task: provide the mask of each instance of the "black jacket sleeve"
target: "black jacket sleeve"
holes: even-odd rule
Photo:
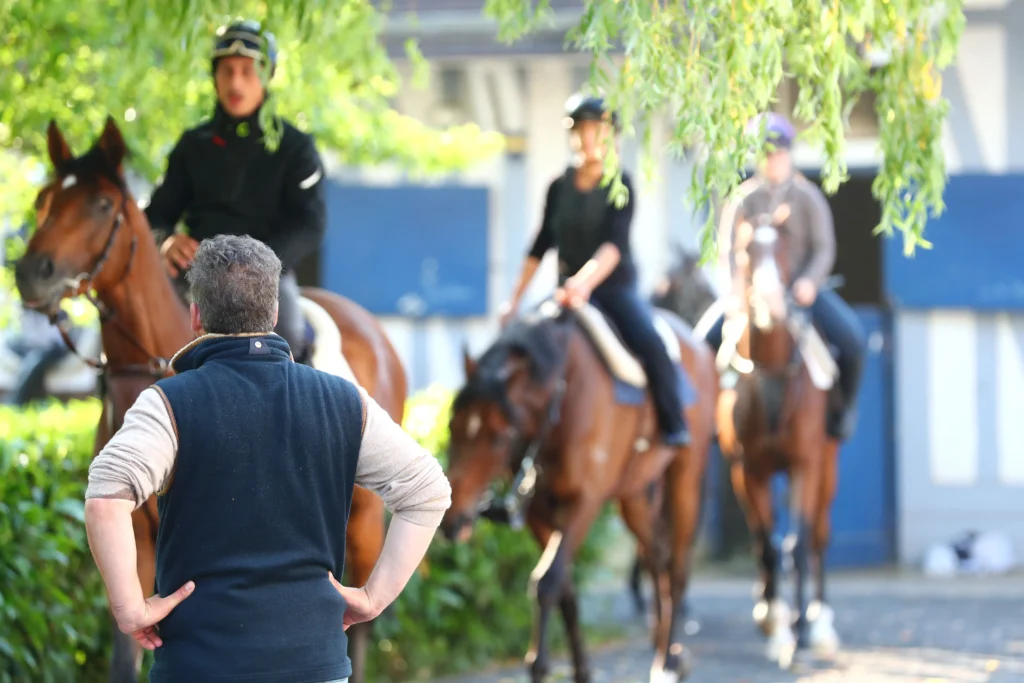
[[[192,187],[185,160],[186,148],[188,141],[186,132],[179,140],[170,153],[163,181],[153,192],[149,204],[145,210],[146,216],[154,232],[170,235],[192,201],[193,195]]]
[[[298,133],[296,147],[289,156],[284,177],[282,204],[275,221],[273,231],[267,242],[281,260],[284,270],[291,270],[306,256],[317,249],[326,231],[326,213],[322,163],[311,136]]]
[[[552,222],[562,176],[558,176],[549,186],[546,196],[541,225],[527,255],[539,260],[543,258],[549,249],[555,246]]]

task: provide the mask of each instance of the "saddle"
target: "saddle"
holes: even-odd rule
[[[785,322],[790,333],[797,342],[798,353],[806,366],[813,385],[822,391],[830,391],[838,378],[839,374],[835,350],[827,344],[816,326],[804,323],[790,315]],[[748,323],[746,314],[736,314],[725,319],[722,332],[722,343],[716,358],[716,364],[720,374],[724,374],[731,368],[745,375],[753,370],[753,362],[740,356],[737,349],[739,342]]]
[[[307,364],[317,369],[342,377],[356,383],[354,372],[342,353],[342,336],[331,315],[317,303],[306,297],[299,295],[299,305],[306,325],[306,338],[310,349]]]
[[[584,333],[592,343],[616,384],[616,394],[618,402],[633,404],[641,402],[648,385],[648,377],[640,361],[625,345],[615,324],[597,308],[589,303],[571,310]],[[696,391],[682,367],[681,348],[676,334],[671,325],[658,309],[654,309],[653,322],[672,364],[676,367],[683,406],[688,407],[696,400]],[[542,307],[550,306],[550,311],[557,312],[557,305],[548,300]]]

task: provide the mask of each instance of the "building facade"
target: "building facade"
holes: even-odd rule
[[[1024,269],[1016,261],[1016,245],[1024,246],[1024,230],[1012,204],[1024,187],[1024,88],[1011,87],[1011,77],[1024,72],[1024,49],[1008,37],[1024,30],[1024,0],[967,0],[968,19],[957,63],[944,74],[944,92],[953,104],[943,140],[950,177],[946,213],[927,227],[935,248],[905,259],[899,235],[889,240],[870,236],[880,212],[869,189],[880,160],[872,100],[864,98],[852,115],[848,160],[853,177],[831,198],[840,246],[836,268],[848,281],[841,293],[854,305],[868,333],[868,355],[859,432],[843,450],[840,490],[835,507],[832,564],[844,566],[918,562],[925,548],[971,530],[1007,531],[1024,554],[1024,526],[1012,523],[1024,513],[1024,423],[1016,414],[1024,400]],[[352,197],[377,196],[364,216],[331,208],[334,246],[326,249],[321,271],[323,284],[364,302],[387,290],[395,305],[382,300],[377,311],[404,361],[414,390],[435,382],[454,388],[462,384],[462,344],[478,355],[497,333],[496,310],[509,293],[538,222],[547,185],[568,161],[567,137],[561,125],[565,100],[587,79],[588,58],[563,51],[565,31],[577,21],[580,2],[556,0],[553,27],[511,47],[494,42],[495,26],[481,15],[481,0],[394,1],[385,38],[394,57],[401,59],[405,38],[416,37],[432,68],[428,90],[406,90],[396,100],[399,110],[436,125],[471,121],[509,136],[508,153],[482,166],[429,185],[445,211],[431,211],[423,187],[388,169],[333,172],[333,181]],[[677,245],[694,251],[704,216],[685,201],[691,165],[662,153],[655,160],[656,178],[649,183],[640,171],[637,146],[625,140],[622,159],[637,181],[637,212],[633,242],[646,291],[670,265]],[[397,226],[346,257],[355,219]],[[555,265],[548,257],[527,297],[533,301],[551,292]],[[799,144],[793,153],[808,177],[817,177],[821,157]],[[409,277],[401,283],[385,282],[383,265],[393,259]],[[450,240],[444,245],[401,249],[417,240],[416,233]],[[652,132],[656,149],[668,137],[670,121],[660,121]],[[786,87],[779,91],[783,110],[796,94]]]

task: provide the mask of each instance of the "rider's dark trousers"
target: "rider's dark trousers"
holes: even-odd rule
[[[599,287],[592,293],[591,302],[609,317],[618,329],[624,343],[639,359],[646,373],[660,428],[666,434],[674,434],[686,428],[676,372],[653,322],[653,313],[648,303],[642,300],[634,286],[614,286],[610,287]]]
[[[846,406],[851,406],[857,397],[861,378],[865,345],[865,334],[859,319],[845,301],[833,291],[825,290],[819,292],[810,310],[813,321],[820,327],[827,341],[838,349],[837,363],[840,372],[839,385]],[[722,342],[722,330],[724,319],[720,317],[706,335],[707,342],[717,351]]]
[[[281,275],[279,286],[279,300],[278,321],[274,331],[282,337],[288,343],[293,355],[296,360],[302,360],[306,347],[305,321],[302,315],[299,303],[300,291],[295,274],[289,271]],[[183,272],[174,282],[177,290],[182,299],[187,301],[188,285]]]
[[[305,323],[299,306],[300,291],[295,274],[289,271],[281,275],[279,287],[279,301],[278,320],[275,332],[285,339],[291,349],[293,356],[296,360],[301,360],[306,349]]]
[[[12,405],[24,405],[33,400],[41,400],[46,397],[45,382],[45,377],[49,369],[57,364],[70,352],[64,342],[56,341],[46,346],[39,348],[33,348],[24,356],[12,391],[6,398],[5,403]]]

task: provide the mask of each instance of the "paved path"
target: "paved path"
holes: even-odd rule
[[[751,622],[751,579],[696,578],[691,591],[695,633],[688,642],[696,661],[689,683],[1007,683],[1024,680],[1024,578],[934,580],[888,574],[862,574],[833,577],[829,590],[844,648],[834,663],[814,665],[799,672],[785,672],[763,659],[763,641]],[[584,607],[588,621],[615,619],[630,622],[630,636],[622,641],[591,652],[595,683],[646,683],[652,656],[641,623],[633,614],[625,591],[612,589],[603,597],[590,597]],[[435,683],[517,683],[528,680],[521,665],[500,670]],[[566,660],[558,657],[551,682],[572,680]]]

